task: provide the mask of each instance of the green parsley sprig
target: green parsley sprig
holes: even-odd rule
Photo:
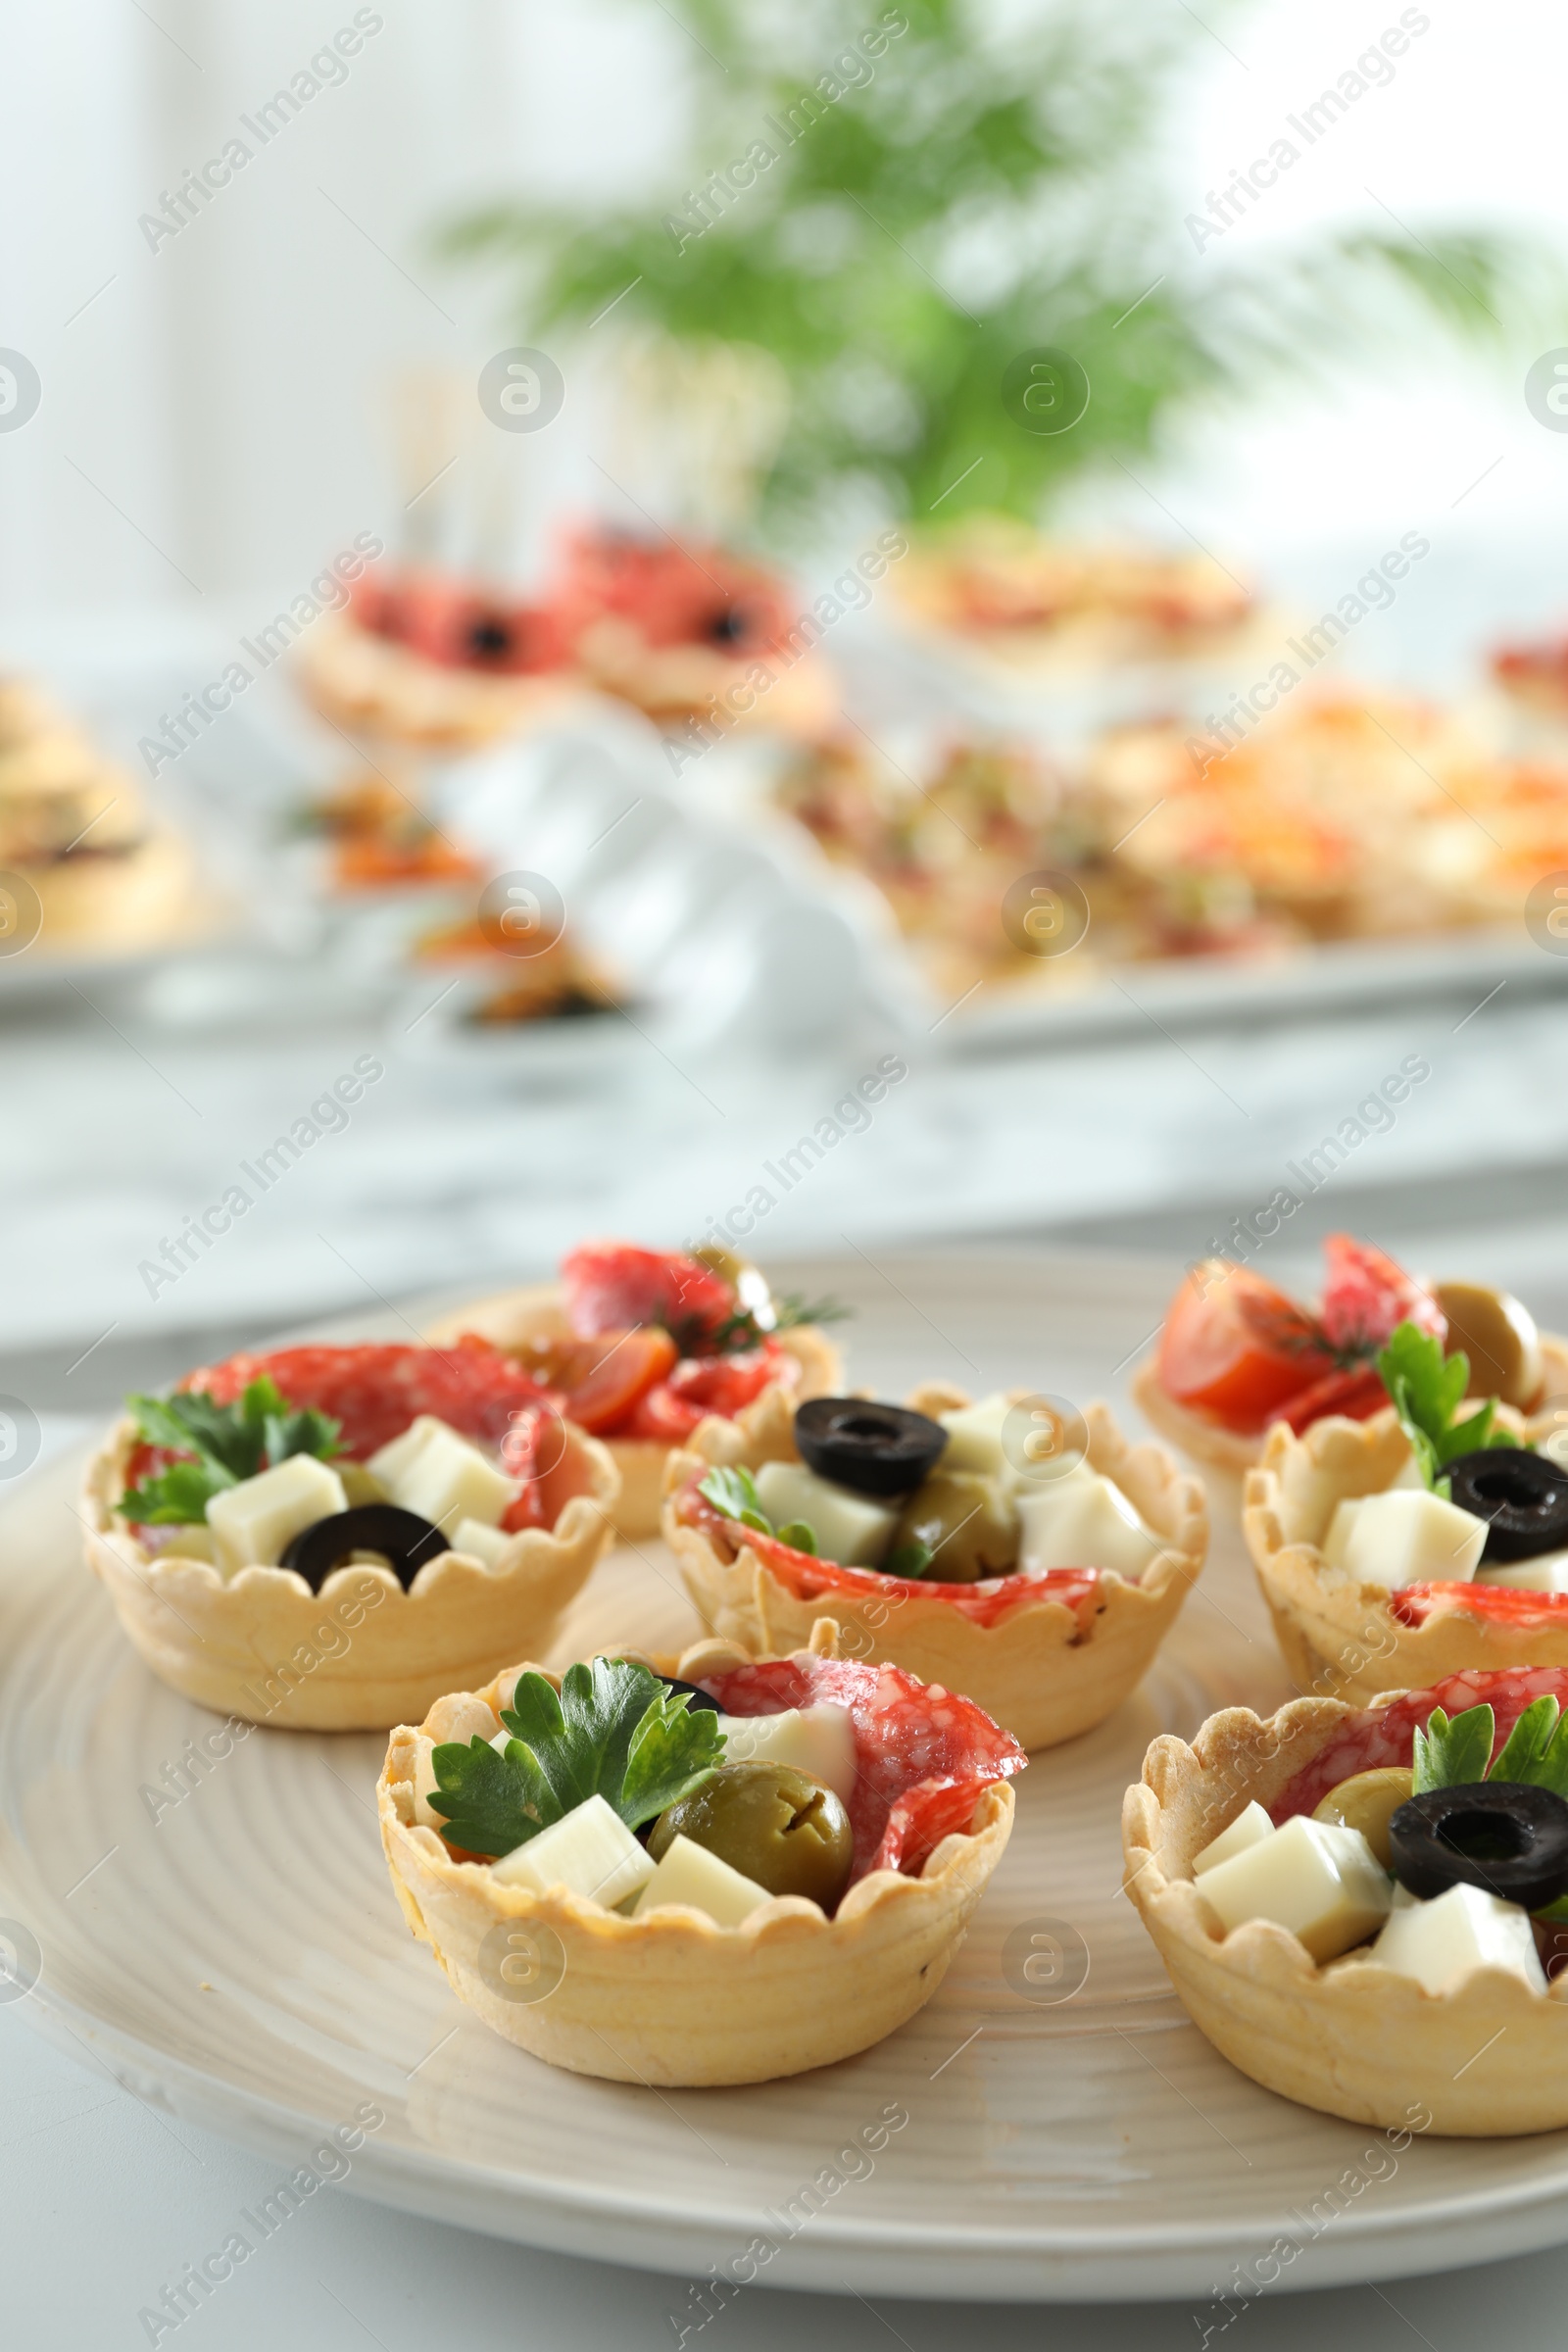
[[[1414,1736],[1412,1795],[1446,1787],[1474,1785],[1483,1781],[1540,1786],[1568,1800],[1568,1721],[1555,1697],[1547,1692],[1535,1700],[1520,1714],[1496,1758],[1488,1766],[1496,1727],[1493,1708],[1484,1702],[1450,1719],[1441,1707],[1434,1708],[1424,1734],[1418,1727]],[[1534,1916],[1553,1923],[1568,1923],[1568,1895],[1537,1911]]]
[[[1463,1350],[1445,1357],[1441,1342],[1407,1319],[1396,1327],[1377,1359],[1377,1368],[1394,1405],[1427,1487],[1444,1500],[1451,1499],[1449,1482],[1442,1474],[1445,1465],[1465,1452],[1490,1447],[1516,1446],[1522,1442],[1495,1421],[1496,1398],[1488,1399],[1463,1421],[1453,1420],[1468,1386],[1470,1365]]]
[[[751,1471],[741,1467],[723,1467],[710,1470],[699,1484],[698,1490],[722,1515],[815,1557],[818,1550],[816,1532],[805,1521],[789,1521],[775,1526],[762,1508]]]
[[[237,1403],[220,1403],[207,1392],[176,1392],[164,1398],[134,1394],[126,1401],[144,1442],[196,1457],[172,1464],[160,1475],[125,1493],[118,1507],[124,1519],[139,1524],[185,1524],[202,1521],[213,1495],[293,1455],[303,1453],[328,1459],[340,1453],[340,1422],[314,1408],[292,1409],[269,1375],[249,1383]]]
[[[646,1667],[626,1660],[600,1657],[568,1668],[559,1694],[546,1679],[532,1672],[519,1677],[510,1708],[501,1709],[501,1721],[512,1736],[500,1753],[483,1739],[437,1744],[432,1755],[437,1784],[429,1804],[448,1818],[445,1835],[452,1844],[487,1857],[508,1854],[598,1793],[633,1831],[705,1783],[721,1762],[726,1740],[712,1711],[691,1711],[691,1693],[673,1691]]]

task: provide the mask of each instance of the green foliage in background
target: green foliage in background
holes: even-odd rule
[[[1092,0],[1004,27],[998,10],[946,0],[822,0],[781,17],[760,0],[672,0],[697,86],[681,177],[646,209],[610,215],[499,205],[457,225],[448,249],[504,262],[518,272],[519,314],[530,335],[588,323],[611,303],[677,334],[748,341],[777,355],[793,387],[793,415],[767,495],[774,521],[818,511],[846,476],[875,476],[897,511],[916,517],[981,507],[1034,516],[1064,482],[1093,465],[1137,464],[1198,395],[1255,390],[1272,369],[1301,375],[1409,336],[1424,315],[1468,334],[1496,336],[1534,264],[1506,240],[1476,231],[1408,233],[1402,223],[1273,250],[1265,266],[1243,264],[1233,226],[1198,245],[1185,217],[1209,194],[1174,185],[1161,142],[1218,24],[1243,39],[1220,0],[1198,17],[1174,0],[1122,8]],[[1004,413],[1000,379],[1014,355],[1038,345],[1064,347],[1085,367],[1094,389],[1082,422],[1055,438],[1026,433]],[[712,194],[710,175],[762,141],[780,152],[732,196]],[[868,59],[863,35],[888,41]]]

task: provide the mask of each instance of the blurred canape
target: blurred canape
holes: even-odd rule
[[[1126,663],[1205,662],[1235,654],[1261,615],[1256,594],[1208,556],[1085,545],[1048,539],[1024,521],[999,514],[977,514],[918,538],[890,577],[890,588],[909,618],[1011,666],[1071,671]]]
[[[486,866],[463,845],[442,831],[410,795],[382,773],[366,771],[303,808],[296,821],[299,832],[321,836],[327,851],[326,881],[329,891],[350,895],[446,887],[484,880]]]
[[[0,871],[29,886],[38,903],[37,933],[44,950],[106,953],[153,947],[189,931],[196,915],[194,859],[182,835],[151,815],[133,777],[105,759],[88,737],[26,681],[0,679]]]
[[[522,959],[498,948],[483,918],[473,917],[433,927],[416,937],[411,958],[419,967],[456,967],[465,980],[462,1018],[472,1028],[506,1029],[542,1021],[574,1020],[621,1012],[627,1002],[627,993],[610,971],[564,936]]]

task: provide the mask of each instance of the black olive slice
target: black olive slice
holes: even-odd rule
[[[1568,1545],[1568,1470],[1544,1454],[1514,1446],[1483,1448],[1456,1457],[1445,1467],[1454,1504],[1488,1523],[1489,1533],[1483,1555],[1484,1564],[1503,1564],[1528,1559]]]
[[[1568,1889],[1568,1802],[1551,1790],[1534,1785],[1493,1782],[1447,1787],[1416,1795],[1395,1810],[1388,1826],[1393,1874],[1414,1896],[1430,1900],[1457,1883],[1473,1886],[1532,1911],[1551,1903]]]
[[[452,1548],[451,1540],[423,1517],[388,1503],[372,1503],[323,1517],[294,1537],[282,1552],[278,1565],[301,1574],[314,1592],[319,1592],[327,1576],[358,1550],[384,1556],[407,1591],[420,1567]]]
[[[795,1417],[795,1439],[803,1459],[818,1476],[870,1495],[890,1496],[906,1493],[920,1484],[946,1447],[948,1434],[937,1421],[909,1409],[868,1399],[840,1396],[812,1398],[799,1407]]]

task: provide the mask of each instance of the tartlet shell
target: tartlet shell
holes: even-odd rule
[[[1355,1710],[1332,1699],[1300,1699],[1265,1721],[1241,1708],[1209,1717],[1191,1747],[1171,1735],[1157,1739],[1147,1753],[1142,1781],[1127,1790],[1121,1818],[1126,1886],[1194,2023],[1231,2063],[1263,2086],[1303,2105],[1358,2123],[1463,2136],[1496,2136],[1555,2130],[1568,2123],[1568,2012],[1560,1979],[1544,1996],[1505,1970],[1477,1970],[1438,1996],[1383,1966],[1348,1957],[1320,1970],[1295,1936],[1270,1922],[1252,1921],[1225,1936],[1190,1875],[1193,1857],[1254,1798],[1266,1808]]]
[[[489,1297],[440,1318],[425,1334],[433,1345],[452,1345],[464,1332],[472,1332],[503,1348],[517,1348],[529,1340],[570,1336],[559,1284],[524,1287]],[[608,1438],[603,1441],[620,1476],[620,1489],[612,1519],[617,1534],[636,1541],[660,1534],[662,1496],[671,1448],[644,1440]],[[844,1372],[838,1349],[819,1327],[802,1324],[777,1334],[779,1342],[802,1365],[801,1385],[792,1393],[794,1401],[838,1393]],[[751,1433],[775,1391],[765,1391],[752,1405],[742,1409],[733,1425]]]
[[[394,1888],[414,1935],[430,1945],[458,1997],[508,2040],[556,2066],[611,2080],[664,2087],[745,2083],[799,2074],[867,2049],[906,2023],[937,1990],[1010,1835],[1015,1797],[1004,1781],[981,1792],[969,1833],[950,1835],[935,1847],[918,1878],[875,1870],[850,1889],[832,1921],[804,1897],[774,1897],[738,1928],[725,1929],[684,1905],[630,1920],[559,1887],[542,1896],[496,1883],[488,1865],[454,1860],[436,1833],[414,1820],[414,1787],[419,1731],[433,1739],[471,1737],[514,1685],[520,1667],[497,1677],[483,1691],[441,1700],[421,1727],[394,1731],[377,1791],[381,1832]],[[509,1922],[534,1932],[556,1984],[546,1998],[508,1998],[480,1955],[484,1939]],[[709,1641],[688,1649],[666,1668],[689,1681],[750,1659],[737,1644]],[[829,1620],[818,1627],[812,1646],[831,1652],[834,1628]]]
[[[1094,1728],[1119,1706],[1142,1680],[1204,1562],[1209,1532],[1203,1487],[1156,1445],[1130,1446],[1106,1406],[1092,1402],[1085,1411],[1090,1465],[1111,1477],[1165,1544],[1138,1585],[1105,1571],[1099,1610],[1086,1632],[1074,1610],[1059,1600],[1024,1601],[994,1626],[979,1626],[943,1597],[914,1594],[892,1608],[868,1577],[864,1597],[840,1590],[812,1600],[798,1600],[748,1547],[725,1563],[704,1534],[677,1521],[669,1497],[707,1463],[759,1464],[798,1458],[791,1415],[760,1409],[751,1428],[710,1422],[694,1433],[691,1451],[673,1456],[667,1475],[663,1529],[695,1607],[715,1634],[775,1654],[801,1645],[813,1617],[829,1607],[842,1625],[845,1655],[899,1665],[919,1678],[962,1692],[1031,1750],[1052,1746]],[[960,1408],[970,1400],[960,1389],[930,1383],[906,1399],[912,1408],[932,1415]]]
[[[1333,1416],[1312,1424],[1300,1439],[1281,1423],[1270,1430],[1261,1464],[1247,1474],[1242,1527],[1288,1670],[1301,1690],[1365,1705],[1394,1688],[1427,1689],[1459,1670],[1568,1665],[1568,1611],[1560,1630],[1517,1626],[1461,1611],[1443,1611],[1418,1628],[1404,1625],[1393,1614],[1387,1590],[1350,1581],[1327,1562],[1318,1542],[1286,1534],[1305,1514],[1325,1532],[1337,1500],[1381,1492],[1394,1482],[1410,1450],[1391,1407],[1362,1423]],[[1529,1421],[1502,1407],[1498,1419],[1526,1431]]]
[[[501,1569],[452,1551],[424,1565],[407,1592],[388,1569],[365,1564],[339,1568],[315,1594],[299,1575],[274,1566],[249,1565],[225,1580],[205,1561],[153,1556],[113,1507],[124,1490],[126,1461],[138,1439],[134,1423],[122,1418],[87,1465],[81,1501],[88,1563],[106,1586],[123,1630],[152,1671],[184,1695],[217,1711],[280,1728],[319,1731],[384,1730],[423,1710],[462,1682],[482,1682],[521,1649],[544,1650],[612,1537],[610,1515],[618,1482],[612,1461],[598,1442],[566,1423],[567,1456],[588,1490],[565,1500],[553,1530],[524,1530]],[[378,1593],[350,1625],[357,1594]]]

